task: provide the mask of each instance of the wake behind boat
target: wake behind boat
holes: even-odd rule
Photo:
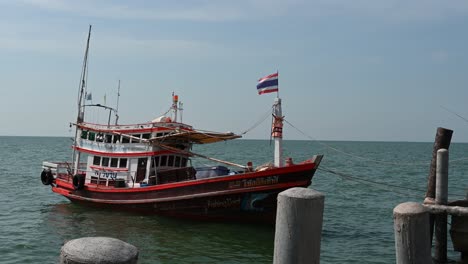
[[[76,130],[73,146],[73,162],[43,162],[41,180],[43,184],[52,186],[52,191],[65,197],[74,202],[113,208],[120,210],[126,209],[171,216],[200,219],[227,220],[245,222],[274,222],[276,213],[276,200],[278,193],[292,187],[306,187],[310,185],[312,178],[322,159],[322,155],[317,155],[308,160],[295,164],[289,157],[284,165],[281,151],[283,118],[280,98],[276,98],[273,107],[272,137],[275,141],[274,164],[254,169],[251,162],[241,165],[191,152],[193,144],[205,144],[241,138],[233,133],[223,133],[198,130],[187,124],[183,123],[180,117],[181,104],[177,95],[173,95],[171,109],[163,116],[146,123],[126,125],[118,124],[117,110],[100,104],[86,105],[86,69],[91,28],[90,28],[84,62],[78,102],[78,116],[75,124]],[[103,125],[85,122],[85,108],[96,107],[109,111],[109,121]],[[277,91],[277,74],[261,78],[258,88],[259,94]],[[200,157],[238,169],[230,169],[225,166],[194,168],[191,164],[192,157]],[[111,115],[114,111],[115,123],[111,125]]]

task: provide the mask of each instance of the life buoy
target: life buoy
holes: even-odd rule
[[[51,171],[47,169],[44,169],[41,174],[41,181],[44,185],[48,185],[52,184],[54,179]]]
[[[73,186],[75,190],[79,190],[83,188],[85,183],[85,175],[81,174],[75,174],[73,177]]]

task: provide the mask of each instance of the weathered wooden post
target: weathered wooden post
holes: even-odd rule
[[[138,259],[138,250],[135,246],[114,238],[106,237],[85,237],[83,238],[75,239],[67,242],[61,249],[60,260],[60,264],[117,264],[136,264]]]
[[[437,152],[436,181],[436,186],[435,203],[438,205],[447,205],[448,199],[448,171],[449,153],[447,149],[439,149]],[[441,262],[447,262],[447,213],[443,213],[435,215],[435,245],[434,260]]]
[[[428,178],[428,183],[426,195],[426,198],[430,198],[435,199],[436,174],[437,152],[440,149],[449,149],[450,144],[453,133],[453,130],[451,130],[439,127],[436,134],[433,150],[432,158],[430,166],[430,170]]]
[[[432,263],[429,227],[429,213],[421,204],[414,202],[407,202],[398,205],[393,211],[395,240],[396,260],[396,264],[425,264]]]
[[[273,264],[279,264],[312,263],[320,263],[320,250],[324,203],[324,195],[317,191],[311,189],[298,187],[292,188],[278,194],[274,250],[274,255]]]
[[[453,130],[448,129],[440,127],[438,127],[437,130],[434,143],[432,156],[429,173],[428,179],[426,196],[425,203],[433,203],[435,198],[436,173],[437,151],[440,149],[449,149],[450,144],[453,133]],[[434,216],[430,214],[430,239],[429,243],[433,244],[432,243],[433,232],[434,220]]]

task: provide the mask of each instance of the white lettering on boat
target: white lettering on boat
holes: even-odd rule
[[[228,183],[228,188],[231,189],[235,189],[245,187],[254,187],[264,185],[270,185],[278,183],[279,179],[279,176],[269,176],[267,177],[251,179],[246,179],[242,180],[232,181]]]
[[[208,209],[209,208],[228,208],[232,207],[239,206],[241,201],[240,198],[227,198],[223,199],[209,199],[207,202]]]
[[[100,178],[105,178],[115,180],[117,177],[117,172],[103,172],[96,170],[94,170],[95,177],[96,176]]]

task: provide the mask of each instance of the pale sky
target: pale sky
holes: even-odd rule
[[[0,0],[0,124],[0,135],[39,136],[70,136],[68,123],[76,119],[76,100],[88,26],[93,25],[90,48],[88,90],[93,93],[93,103],[102,103],[106,93],[107,103],[115,107],[118,79],[122,81],[119,110],[122,123],[137,123],[151,120],[165,112],[171,104],[171,92],[176,92],[184,103],[183,121],[201,129],[240,133],[255,124],[271,107],[276,94],[257,95],[256,84],[260,77],[279,71],[279,87],[286,119],[310,137],[321,140],[400,141],[433,141],[438,126],[454,129],[453,141],[468,142],[468,122],[445,110],[441,105],[468,119],[468,1],[346,0],[319,0],[161,1],[88,1],[28,0],[16,1]],[[262,125],[244,136],[249,139],[269,139],[270,123],[269,117]],[[308,139],[286,124],[284,130],[286,139]],[[103,118],[97,114],[89,113],[94,118]]]

